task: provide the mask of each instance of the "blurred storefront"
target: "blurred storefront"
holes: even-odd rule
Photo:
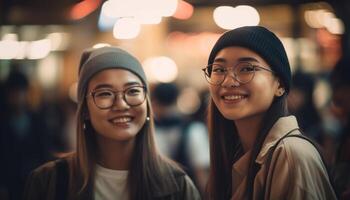
[[[77,77],[77,68],[81,50],[99,44],[119,45],[137,55],[140,60],[144,62],[146,70],[150,75],[152,81],[158,81],[157,76],[163,77],[170,73],[170,78],[162,81],[174,81],[183,86],[192,86],[199,90],[206,88],[204,77],[200,76],[193,76],[194,73],[200,74],[200,69],[204,67],[211,47],[217,37],[227,29],[231,29],[241,25],[258,24],[269,27],[281,37],[287,49],[289,58],[294,70],[300,67],[308,71],[315,72],[332,68],[342,52],[340,39],[347,29],[348,22],[339,18],[338,13],[345,12],[334,10],[339,8],[346,9],[337,3],[294,1],[290,4],[285,1],[267,1],[263,3],[259,1],[252,1],[243,3],[252,6],[244,9],[239,1],[192,1],[175,1],[176,10],[159,17],[158,21],[141,22],[136,19],[146,20],[148,14],[156,15],[155,11],[161,8],[153,8],[151,3],[156,1],[126,1],[109,0],[104,2],[99,0],[69,1],[36,1],[31,2],[27,1],[2,1],[1,5],[0,34],[0,77],[2,81],[10,69],[13,62],[21,63],[25,72],[31,77],[34,85],[38,87],[36,93],[43,97],[36,97],[36,102],[45,97],[45,93],[54,90],[58,98],[62,98],[68,94]],[[160,57],[167,57],[175,67],[175,72],[171,69],[172,64],[163,64]],[[123,23],[130,27],[115,27]],[[138,30],[133,30],[132,23],[136,24]],[[131,34],[135,31],[134,36],[124,36],[121,34]],[[155,73],[163,73],[159,75],[152,74],[151,67]],[[150,59],[157,65],[153,68]],[[135,13],[141,15],[134,18]],[[122,38],[133,37],[129,39],[117,39]],[[169,5],[174,1],[168,0]]]

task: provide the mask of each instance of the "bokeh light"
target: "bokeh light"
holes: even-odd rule
[[[117,21],[114,26],[113,30],[113,34],[116,39],[131,39],[137,37],[139,33],[141,28],[139,23],[133,18],[122,18],[118,20]]]
[[[149,80],[151,82],[163,82],[165,83],[174,81],[177,77],[178,73],[178,68],[176,64],[171,58],[163,56],[159,57],[154,57],[146,59],[142,64]]]

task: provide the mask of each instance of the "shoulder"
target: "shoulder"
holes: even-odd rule
[[[285,157],[285,162],[286,160],[289,165],[292,165],[296,167],[299,166],[306,166],[311,165],[311,166],[324,168],[321,156],[320,154],[314,145],[309,141],[303,138],[297,137],[297,135],[295,136],[290,136],[283,139],[277,147],[274,154],[278,154],[283,157]],[[300,132],[298,135],[300,136]]]
[[[52,195],[52,191],[54,187],[55,183],[56,172],[55,168],[56,164],[56,161],[51,161],[46,163],[32,171],[27,180],[24,192],[25,198],[27,200],[34,200],[49,199]]]
[[[34,170],[33,170],[31,174],[31,178],[42,178],[52,176],[55,172],[56,162],[57,164],[58,160],[54,161],[51,161],[44,164],[40,166]]]
[[[274,151],[270,169],[274,173],[272,183],[271,183],[273,187],[283,188],[287,195],[291,195],[295,199],[302,199],[306,197],[314,199],[330,199],[334,199],[334,194],[325,165],[320,154],[314,145],[309,141],[305,139],[293,136],[285,138],[279,143],[275,151]],[[280,193],[275,190],[276,195]]]
[[[162,168],[165,169],[165,173],[167,173],[166,178],[166,182],[167,183],[162,186],[162,191],[163,191],[161,196],[164,196],[164,194],[172,194],[173,197],[177,197],[174,199],[200,199],[200,196],[198,191],[194,184],[188,175],[175,163],[170,161],[171,162],[165,162],[162,164]]]
[[[159,154],[158,157],[157,167],[158,169],[157,171],[160,173],[163,179],[167,179],[167,177],[173,177],[171,178],[180,177],[186,175],[186,174],[179,164],[175,161],[166,156]]]
[[[314,145],[309,141],[305,139],[292,136],[294,137],[288,137],[283,139],[277,147],[273,155],[273,159],[275,163],[275,170],[279,175],[288,177],[288,179],[296,185],[303,189],[312,191],[319,190],[318,188],[322,186],[328,188],[330,184],[327,170],[325,165],[320,154]]]
[[[66,170],[66,166],[67,166],[67,170],[72,161],[72,156],[68,156],[64,158],[60,158],[53,161],[50,161],[40,166],[31,172],[27,180],[28,183],[41,183],[41,185],[45,185],[44,186],[50,182],[51,182],[55,181],[57,170],[58,168]],[[67,164],[64,167],[63,165]]]
[[[179,187],[179,194],[181,195],[181,199],[190,199],[192,200],[201,199],[198,190],[194,184],[192,180],[184,171],[177,168],[173,168],[173,172],[176,182]]]

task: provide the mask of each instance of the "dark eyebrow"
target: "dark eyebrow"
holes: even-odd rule
[[[256,58],[250,57],[242,57],[238,59],[238,62],[259,62]]]
[[[221,58],[219,57],[220,58],[215,58],[213,62],[214,64],[215,62],[226,63],[227,62],[225,58]]]
[[[259,62],[256,58],[252,57],[242,57],[238,58],[237,62]],[[221,57],[217,58],[214,60],[214,64],[216,62],[222,63],[226,63],[228,61],[224,58],[219,58]]]
[[[112,89],[113,87],[112,85],[108,84],[97,84],[99,85],[95,86],[94,90],[101,89],[101,88],[105,88]],[[123,87],[137,86],[141,86],[143,85],[138,82],[134,81],[130,82],[125,83]]]
[[[109,84],[98,84],[98,86],[97,84],[93,90],[101,89],[102,88],[114,88]]]
[[[124,83],[124,87],[135,86],[142,86],[142,84],[138,82],[134,81],[133,82],[129,82],[125,84]]]

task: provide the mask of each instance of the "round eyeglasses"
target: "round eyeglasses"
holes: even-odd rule
[[[146,97],[146,87],[144,86],[133,86],[128,88],[123,91],[114,91],[110,89],[98,89],[94,91],[90,92],[88,96],[92,96],[95,104],[98,108],[103,109],[108,109],[112,107],[117,97],[118,93],[122,93],[122,99],[130,106],[136,106],[140,105],[145,101]]]
[[[267,68],[255,65],[251,63],[247,62],[239,62],[233,67],[231,67],[232,69],[235,80],[242,84],[245,84],[249,82],[254,78],[255,72],[259,70],[260,69],[268,71],[272,73],[274,73],[273,71]],[[229,67],[226,67],[223,66],[219,64],[212,64],[202,69],[205,75],[207,82],[213,85],[221,85],[224,81],[228,73],[229,69]]]

